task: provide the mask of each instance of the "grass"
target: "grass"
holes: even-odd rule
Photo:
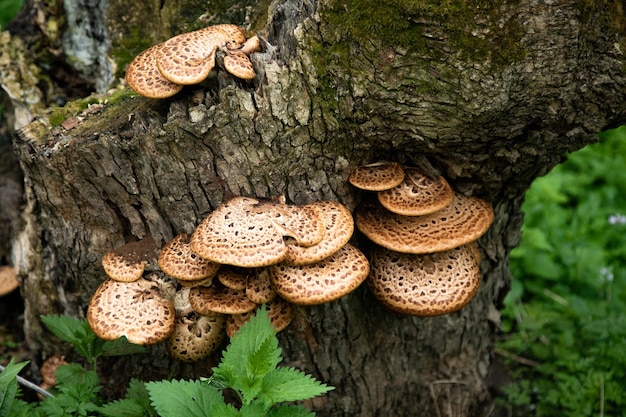
[[[499,349],[529,361],[507,361],[514,382],[507,387],[502,401],[510,416],[626,416],[626,277],[626,126],[600,135],[600,142],[570,155],[567,162],[557,167],[547,176],[537,179],[527,194],[523,209],[526,214],[521,243],[511,254],[511,269],[515,277],[503,311],[504,336],[498,345]]]

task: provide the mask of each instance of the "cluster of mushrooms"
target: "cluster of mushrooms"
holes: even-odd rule
[[[371,270],[368,282],[369,289],[380,302],[391,310],[405,314],[421,316],[432,316],[450,313],[464,307],[477,292],[480,282],[480,255],[474,241],[487,231],[495,216],[490,204],[476,197],[468,197],[455,193],[442,175],[432,178],[414,168],[404,168],[397,162],[369,164],[358,168],[349,177],[349,182],[360,189],[375,192],[376,196],[358,207],[355,216],[357,229],[375,244],[369,256]]]
[[[179,92],[185,85],[197,84],[204,80],[215,66],[217,51],[224,51],[223,65],[226,71],[239,78],[247,80],[255,79],[255,72],[248,55],[260,49],[260,41],[255,35],[247,40],[245,30],[237,25],[227,24],[220,24],[181,34],[153,46],[137,55],[129,65],[126,71],[126,80],[131,89],[143,96],[151,98],[164,98],[172,96]]]
[[[165,244],[158,254],[158,267],[166,276],[153,272],[144,277],[145,266],[149,259],[152,245],[144,241],[130,243],[104,255],[102,262],[108,278],[96,291],[88,307],[87,320],[96,334],[106,340],[113,340],[125,335],[131,343],[149,344],[165,341],[170,354],[177,359],[188,361],[201,359],[217,348],[225,334],[232,336],[259,305],[266,304],[274,326],[278,332],[286,327],[293,317],[293,304],[310,305],[328,302],[344,296],[359,286],[369,275],[369,262],[363,253],[349,243],[354,229],[352,213],[338,202],[322,201],[304,205],[288,205],[283,199],[261,200],[247,197],[236,197],[221,205],[202,221],[191,235],[181,234]]]

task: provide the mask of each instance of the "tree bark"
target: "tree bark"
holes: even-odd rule
[[[354,208],[363,196],[348,185],[347,176],[356,166],[381,159],[398,160],[410,166],[428,161],[444,174],[457,191],[492,201],[496,216],[490,231],[480,239],[482,282],[478,293],[469,305],[454,314],[429,318],[409,317],[385,311],[363,287],[338,301],[310,308],[299,308],[296,322],[279,335],[286,365],[299,367],[337,388],[307,404],[321,416],[427,415],[440,416],[486,416],[494,409],[489,377],[501,301],[507,290],[509,250],[517,244],[522,220],[520,205],[532,179],[547,172],[568,153],[596,140],[594,134],[624,121],[624,17],[621,1],[602,2],[546,0],[452,2],[295,1],[250,4],[254,11],[230,7],[205,23],[214,23],[226,16],[248,21],[263,40],[264,50],[251,56],[258,76],[251,82],[238,81],[221,70],[199,86],[188,87],[170,100],[152,100],[132,95],[126,88],[54,109],[18,131],[13,144],[25,176],[26,196],[22,230],[15,240],[13,252],[26,304],[26,332],[29,344],[39,358],[59,351],[61,344],[41,327],[39,315],[55,313],[83,317],[91,295],[105,277],[99,262],[103,254],[125,242],[150,237],[163,244],[178,233],[191,232],[204,216],[231,195],[269,197],[283,194],[292,204],[332,199]],[[117,69],[106,70],[103,59],[93,61],[93,69],[77,68],[79,74],[96,77],[95,88],[103,92],[123,67],[122,49],[131,50],[129,36],[139,34],[154,43],[197,24],[193,19],[211,12],[205,9],[174,24],[176,10],[203,8],[193,2],[164,2],[164,6],[128,4],[127,18],[119,17],[120,3],[112,1],[94,11],[106,9],[105,30],[92,32],[107,37],[92,50],[101,51],[105,44]],[[193,377],[206,374],[219,355],[194,366],[172,362],[160,345],[150,347],[150,355],[107,360],[101,371],[106,382],[122,390],[128,378]],[[138,18],[139,12],[159,23],[157,31]],[[366,250],[366,239],[356,234],[353,241]]]

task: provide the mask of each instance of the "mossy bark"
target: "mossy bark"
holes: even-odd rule
[[[99,258],[107,251],[129,241],[150,236],[162,244],[180,232],[191,232],[206,214],[231,195],[267,197],[283,194],[294,204],[332,198],[354,208],[361,197],[345,180],[355,166],[379,159],[399,160],[407,164],[422,164],[426,160],[442,172],[459,192],[478,195],[494,203],[496,221],[481,241],[483,280],[478,294],[468,306],[451,315],[429,318],[406,317],[384,310],[363,287],[337,302],[298,310],[297,321],[279,336],[286,364],[310,372],[337,389],[307,404],[320,415],[337,416],[407,415],[466,416],[487,415],[494,406],[488,381],[501,300],[508,285],[507,253],[518,241],[522,218],[520,204],[531,181],[564,159],[564,154],[593,141],[595,133],[624,121],[624,59],[620,50],[624,17],[615,1],[600,6],[584,1],[447,2],[413,1],[387,7],[386,1],[341,2],[284,0],[254,11],[268,20],[256,30],[264,40],[264,51],[252,57],[259,76],[251,83],[239,81],[220,70],[200,86],[188,87],[171,99],[158,101],[137,97],[124,90],[100,98],[101,104],[71,115],[72,123],[53,123],[45,116],[17,132],[14,144],[24,171],[27,197],[23,229],[14,246],[25,297],[28,341],[37,355],[45,356],[60,350],[59,342],[40,327],[38,315],[56,313],[83,316],[90,296],[104,277]],[[171,362],[161,346],[153,346],[149,355],[111,360],[101,370],[106,382],[122,388],[127,378],[190,377],[206,374],[217,356],[194,367]],[[133,19],[124,30],[141,33],[143,21]],[[119,30],[111,33],[113,51],[122,44]],[[112,13],[109,28],[120,26],[119,15]],[[367,243],[357,234],[354,241],[366,251]]]

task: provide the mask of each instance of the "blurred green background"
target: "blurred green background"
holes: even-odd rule
[[[599,134],[600,141],[570,155],[567,161],[545,176],[536,180],[527,194],[523,206],[525,216],[521,244],[511,252],[510,265],[514,277],[503,314],[504,331],[497,346],[514,382],[504,389],[505,395],[502,401],[513,416],[626,416],[626,126]]]
[[[22,6],[24,0],[0,0],[0,26],[3,30],[11,19],[12,19]]]

